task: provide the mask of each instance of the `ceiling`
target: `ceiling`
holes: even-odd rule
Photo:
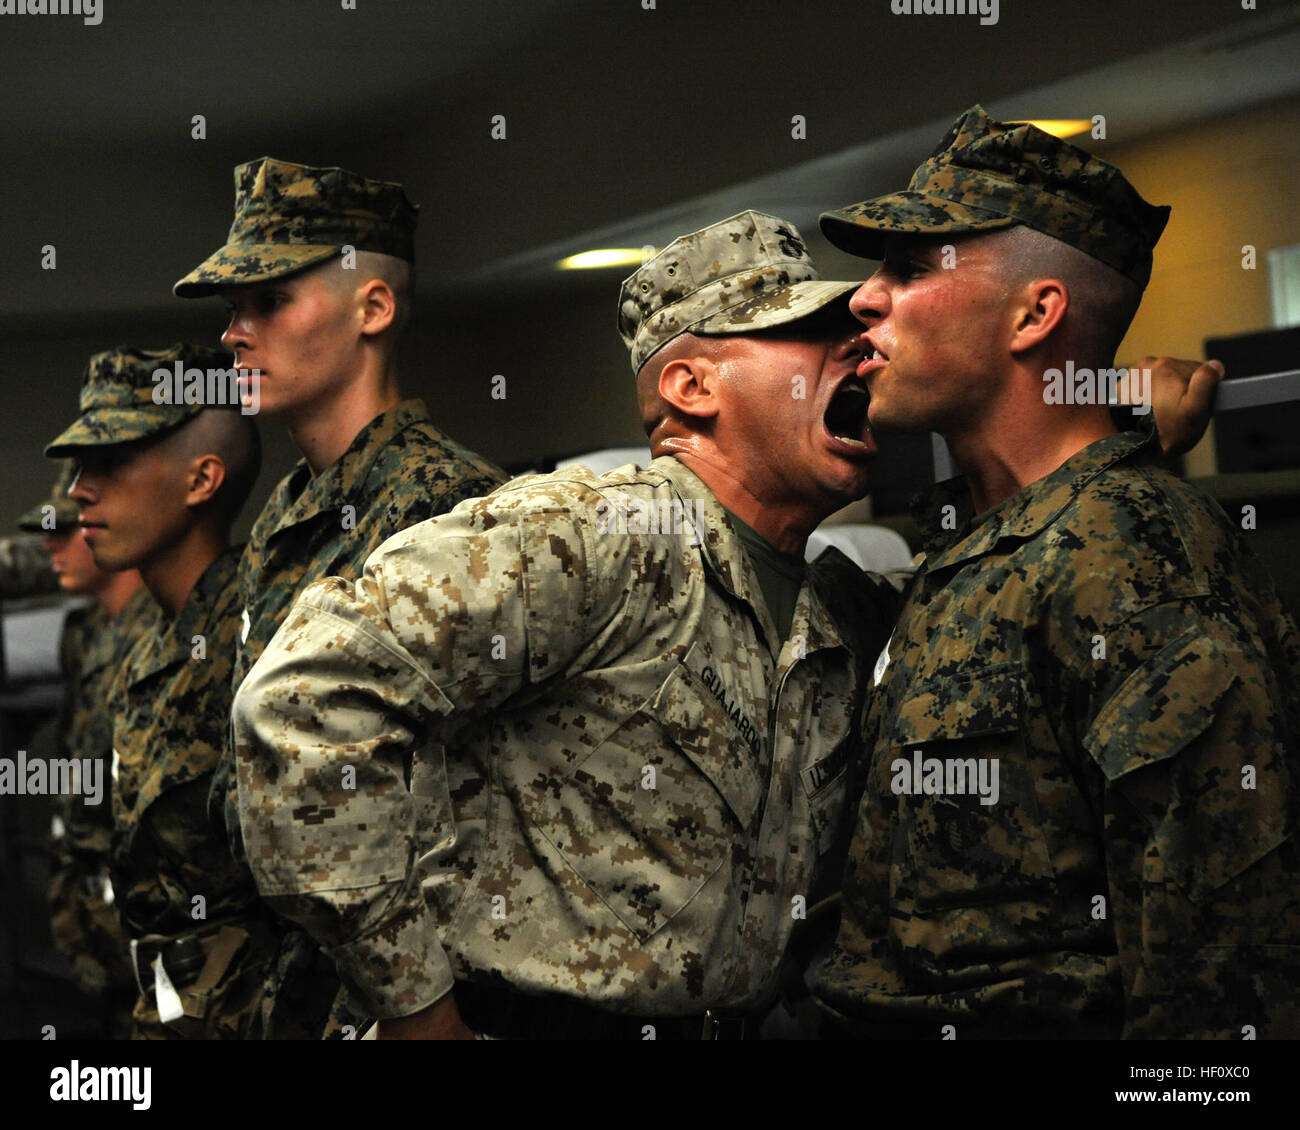
[[[1300,2],[1244,10],[1236,0],[1148,0],[1144,3],[1002,0],[997,24],[983,27],[975,16],[894,16],[889,0],[653,0],[547,0],[358,0],[354,11],[327,0],[103,0],[103,22],[90,28],[73,16],[0,16],[0,140],[5,206],[0,224],[0,316],[57,325],[66,317],[136,313],[174,306],[169,284],[221,242],[231,215],[231,166],[259,155],[353,167],[367,175],[403,181],[422,208],[419,248],[421,296],[438,301],[480,303],[490,294],[591,285],[549,270],[557,256],[601,243],[655,244],[747,205],[778,211],[806,228],[821,208],[895,186],[959,110],[979,100],[1000,116],[1107,116],[1110,138],[1123,138],[1282,97],[1300,87]],[[39,246],[59,247],[59,272],[38,272]],[[508,120],[504,142],[489,137],[496,113]],[[790,137],[795,113],[807,119],[807,140]],[[190,137],[195,113],[206,117],[206,140]]]

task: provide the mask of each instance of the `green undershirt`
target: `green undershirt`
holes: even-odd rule
[[[779,635],[778,644],[784,642],[790,635],[797,598],[803,583],[806,565],[802,554],[793,554],[780,551],[750,526],[728,510],[727,513],[754,566],[763,597]]]

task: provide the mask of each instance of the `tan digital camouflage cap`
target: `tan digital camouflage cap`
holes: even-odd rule
[[[400,184],[370,180],[339,167],[310,167],[263,157],[235,168],[236,199],[235,215],[226,244],[174,285],[174,293],[183,298],[204,297],[218,288],[270,280],[291,274],[336,256],[345,244],[359,250],[382,252],[414,263],[414,235],[419,209],[410,202]]]
[[[982,232],[1022,224],[1067,243],[1118,270],[1144,289],[1152,271],[1152,252],[1169,218],[1170,207],[1149,205],[1114,166],[1034,126],[993,121],[978,104],[957,119],[932,155],[915,170],[908,189],[822,214],[819,222],[824,235],[837,247],[865,258],[882,259],[884,238],[895,233],[935,235]]]
[[[64,460],[49,498],[23,513],[17,523],[19,529],[25,532],[44,533],[57,532],[66,533],[76,528],[79,520],[78,505],[66,495],[75,478],[75,463],[71,460]],[[53,526],[46,523],[46,507],[52,508]]]
[[[72,454],[79,448],[127,443],[168,432],[209,407],[239,408],[239,403],[205,403],[202,395],[195,395],[192,403],[177,402],[175,380],[155,380],[154,374],[162,368],[174,379],[176,362],[180,361],[183,374],[195,369],[203,372],[205,379],[201,386],[188,381],[190,389],[206,394],[208,370],[232,372],[233,355],[220,350],[180,343],[164,350],[151,351],[125,346],[95,354],[88,362],[80,394],[80,416],[45,448],[45,455],[54,459]],[[231,383],[228,377],[220,386],[228,390]]]
[[[795,321],[816,311],[860,285],[854,282],[821,281],[795,226],[774,216],[749,210],[675,240],[622,282],[618,317],[619,331],[630,352],[633,372],[637,372],[652,354],[683,332],[706,334],[742,334]]]

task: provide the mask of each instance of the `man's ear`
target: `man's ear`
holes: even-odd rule
[[[1009,347],[1013,353],[1025,352],[1042,344],[1061,323],[1069,306],[1069,294],[1065,283],[1058,278],[1035,279],[1021,287],[1014,306]]]
[[[664,365],[659,377],[659,393],[663,400],[683,415],[698,418],[709,418],[717,415],[719,410],[717,368],[713,361],[705,356],[676,358]]]
[[[392,288],[380,278],[372,278],[365,286],[361,294],[362,310],[362,321],[361,330],[364,335],[373,336],[386,330],[394,323],[397,313],[397,302]]]
[[[204,454],[193,459],[189,466],[187,482],[186,505],[190,507],[196,507],[211,501],[224,482],[226,475],[226,468],[223,460],[215,454]]]

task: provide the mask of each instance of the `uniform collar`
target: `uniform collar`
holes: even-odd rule
[[[243,549],[241,545],[227,548],[211,562],[194,586],[174,618],[161,620],[146,654],[133,664],[129,679],[132,684],[177,662],[188,660],[192,653],[195,636],[209,637],[212,633],[210,621],[214,606],[225,588],[233,582]]]
[[[142,584],[124,604],[116,617],[110,620],[105,613],[98,617],[91,632],[90,640],[77,677],[83,679],[104,667],[121,665],[135,640],[147,629],[146,618],[150,621],[161,613],[148,589]],[[102,610],[102,606],[96,604],[94,608]]]
[[[742,540],[732,524],[726,511],[703,480],[673,455],[665,455],[653,460],[648,468],[657,471],[670,481],[684,501],[698,500],[703,527],[702,548],[705,561],[724,589],[735,598],[748,604],[774,657],[780,653],[784,641],[779,635],[762,594],[756,571]],[[841,646],[842,639],[817,584],[818,572],[812,563],[807,567],[796,605],[791,635],[805,633],[807,654],[824,647]]]
[[[370,471],[381,452],[404,430],[414,424],[429,421],[426,405],[421,399],[409,399],[378,415],[359,431],[343,454],[329,466],[313,477],[305,460],[299,461],[277,490],[275,511],[283,516],[276,523],[277,529],[306,522],[319,514],[337,511],[364,486]]]
[[[1093,479],[1113,466],[1149,448],[1156,454],[1157,439],[1154,431],[1138,432],[1124,431],[1107,436],[1078,451],[1053,472],[1020,489],[1014,495],[979,515],[974,515],[965,476],[942,481],[921,495],[913,511],[921,530],[927,572],[988,553],[1002,537],[1029,538],[1052,523],[1061,512]]]

